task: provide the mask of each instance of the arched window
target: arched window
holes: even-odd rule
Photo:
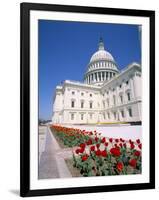
[[[90,105],[90,109],[94,108],[93,107],[93,102],[91,101],[89,105]]]
[[[71,120],[74,120],[74,113],[71,113]]]
[[[124,110],[121,110],[121,115],[123,119],[125,115],[124,114]]]
[[[119,95],[120,103],[123,104],[123,94],[121,92]]]
[[[81,116],[81,120],[85,119],[84,118],[84,114],[82,112]]]
[[[84,101],[82,99],[81,104],[81,108],[84,108]]]
[[[114,94],[113,96],[113,102],[115,106],[116,104],[116,98]]]
[[[131,99],[131,97],[130,92],[127,92],[127,98],[129,102]]]
[[[130,118],[131,117],[133,116],[132,113],[132,109],[130,108],[128,108],[128,113]]]
[[[75,106],[75,100],[71,100],[71,107],[74,108]]]

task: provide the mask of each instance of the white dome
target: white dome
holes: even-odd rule
[[[90,62],[98,61],[103,60],[113,61],[114,63],[114,59],[112,55],[108,52],[104,50],[99,50],[93,54],[90,60]]]
[[[98,85],[102,85],[105,81],[109,81],[111,78],[115,77],[118,73],[117,65],[113,57],[109,52],[104,49],[104,43],[101,37],[98,46],[98,50],[93,54],[87,67],[87,70],[84,77],[84,82],[88,84]]]

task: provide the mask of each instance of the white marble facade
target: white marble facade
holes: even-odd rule
[[[112,55],[104,49],[104,44],[101,38],[99,44],[98,51],[93,54],[88,65],[87,71],[84,76],[84,83],[80,82],[65,80],[63,85],[57,86],[55,92],[53,102],[53,113],[52,120],[54,124],[88,124],[95,123],[118,122],[135,122],[143,120],[141,114],[142,96],[141,66],[137,63],[132,63],[123,70],[119,71],[116,63]]]

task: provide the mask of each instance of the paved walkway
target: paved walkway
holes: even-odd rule
[[[64,160],[64,158],[68,157],[69,156],[70,158],[71,154],[69,150],[68,154],[67,156],[65,150],[62,150],[58,144],[56,140],[48,127],[47,126],[44,142],[45,142],[45,146],[43,146],[44,149],[40,148],[42,149],[39,148],[39,154],[41,154],[40,158],[39,159],[39,179],[58,178],[62,178],[71,177],[71,175],[68,169]]]

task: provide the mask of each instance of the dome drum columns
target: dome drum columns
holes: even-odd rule
[[[116,75],[116,73],[114,72],[103,71],[99,72],[95,72],[90,74],[85,77],[85,83],[89,84],[93,84],[101,82],[108,81]]]

